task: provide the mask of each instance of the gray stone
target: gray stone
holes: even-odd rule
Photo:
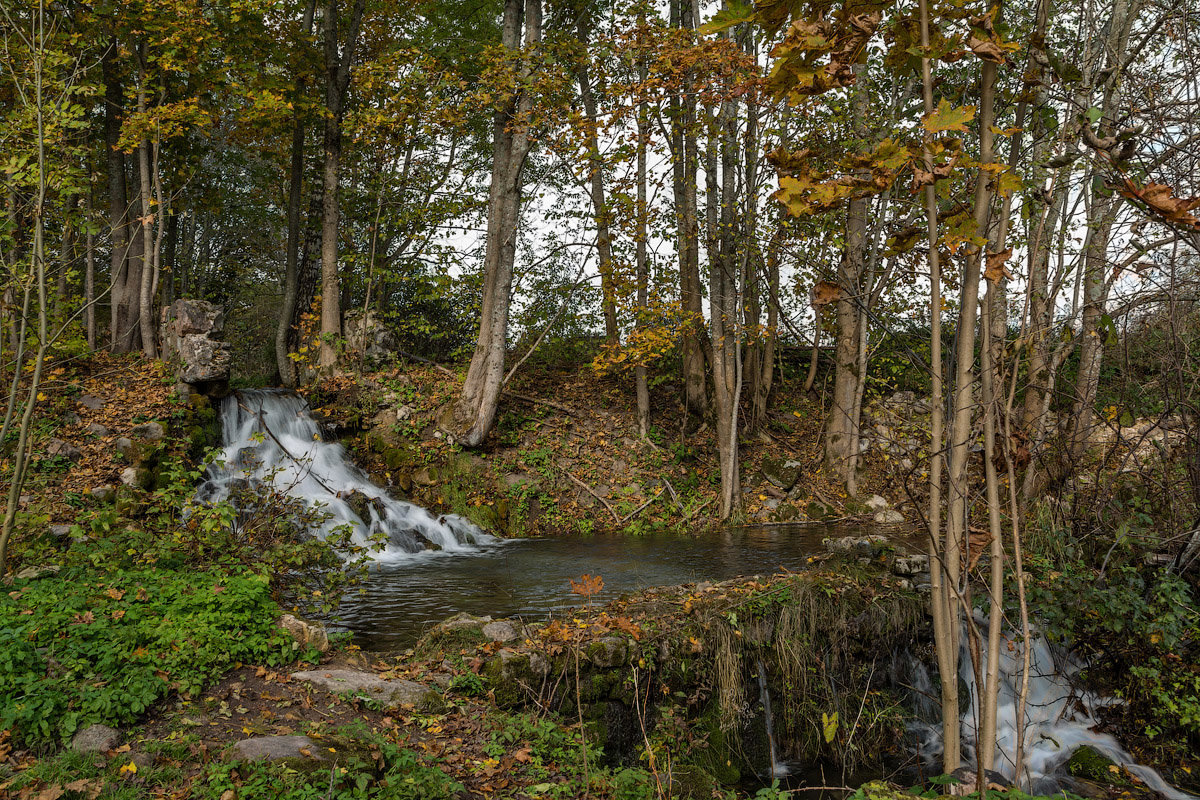
[[[255,737],[237,742],[226,755],[229,760],[253,761],[266,760],[270,761],[300,758],[308,758],[319,761],[324,759],[321,748],[306,736],[293,735]]]
[[[115,749],[120,743],[122,737],[120,731],[111,727],[100,724],[93,724],[77,732],[71,742],[71,749],[80,753],[102,753]]]
[[[893,509],[889,509],[878,512],[874,516],[874,520],[876,524],[891,525],[901,524],[905,522],[905,517],[899,512]]]
[[[82,451],[76,446],[59,438],[54,438],[49,441],[46,452],[50,458],[61,457],[73,462],[82,457]]]
[[[62,568],[58,565],[42,565],[27,567],[15,573],[14,578],[22,580],[33,580],[57,575]]]
[[[399,679],[383,679],[372,673],[342,669],[295,672],[291,675],[292,679],[302,681],[338,694],[350,694],[376,701],[386,707],[408,705],[422,707],[438,701],[437,692],[417,682]]]
[[[866,502],[867,508],[874,512],[879,512],[890,508],[890,504],[888,500],[880,495],[876,494],[870,497]]]
[[[465,612],[461,612],[435,625],[429,632],[430,636],[442,636],[473,628],[479,630],[492,621],[492,616],[475,616]]]
[[[224,317],[219,307],[204,300],[179,299],[162,310],[162,334],[164,359],[176,365],[178,381],[185,385],[188,394],[195,392],[221,394],[227,389],[232,359],[230,344],[220,340],[223,331]]]
[[[313,647],[322,652],[327,652],[329,648],[328,634],[323,626],[302,620],[290,614],[284,614],[278,622],[279,626],[289,633],[300,645]]]
[[[93,422],[87,426],[87,431],[92,434],[98,437],[105,437],[110,435],[110,430],[105,426],[101,424]]]
[[[98,486],[90,489],[89,494],[95,499],[101,502],[111,502],[116,497],[116,491],[114,487],[110,486]]]
[[[90,410],[99,410],[104,407],[105,401],[98,397],[91,395],[83,395],[78,398],[76,402],[80,405]]]
[[[367,311],[365,316],[361,308],[346,312],[343,328],[348,354],[351,360],[356,361],[360,359],[371,367],[387,361],[394,355],[398,346],[398,341],[394,333],[374,311]]]
[[[628,650],[627,643],[621,636],[608,636],[597,640],[588,645],[586,652],[588,658],[595,666],[605,669],[621,666],[626,659]]]
[[[775,486],[785,491],[791,489],[798,481],[800,474],[799,462],[770,458],[765,458],[762,464],[761,472],[765,480]]]
[[[482,634],[491,641],[506,642],[512,641],[522,636],[522,630],[521,626],[509,620],[497,620],[483,625],[481,629]]]
[[[73,526],[63,524],[49,525],[48,532],[50,536],[56,539],[65,539],[70,536],[71,528]]]
[[[74,411],[67,411],[62,418],[65,425],[77,425],[82,422],[82,418]]]
[[[403,421],[408,420],[414,416],[416,412],[413,408],[407,405],[402,405],[394,411],[397,421]]]
[[[132,428],[131,432],[133,436],[151,441],[157,441],[163,439],[165,435],[165,430],[163,425],[157,422],[151,422],[137,425]]]
[[[851,536],[836,538],[825,538],[822,543],[828,549],[840,552],[860,551],[869,552],[885,545],[889,542],[885,536],[875,534],[861,537]]]
[[[896,575],[909,577],[929,572],[929,555],[919,554],[918,555],[898,556],[893,563],[893,571]]]
[[[132,440],[127,437],[120,437],[113,441],[113,448],[123,457],[129,460],[134,460],[136,456],[136,448]]]
[[[502,673],[507,676],[518,675],[526,672],[543,677],[550,672],[550,662],[538,652],[524,653],[506,648],[499,651],[498,655],[500,660]]]

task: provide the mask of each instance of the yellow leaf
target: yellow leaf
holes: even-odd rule
[[[47,399],[47,395],[41,392],[38,392],[37,396],[37,400],[40,401],[44,401]]]
[[[135,762],[132,761],[127,764],[121,766],[119,770],[120,774],[134,774],[139,770]]]
[[[836,735],[838,727],[838,712],[834,711],[832,714],[822,713],[822,726],[824,738],[827,744],[832,742]]]

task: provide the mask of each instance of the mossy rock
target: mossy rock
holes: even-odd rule
[[[713,786],[720,782],[725,783],[701,766],[693,764],[673,764],[670,775],[671,781],[671,791],[670,796],[687,800],[695,800],[711,798],[713,794]]]
[[[736,785],[742,778],[739,755],[735,751],[735,736],[722,730],[719,721],[720,717],[715,702],[711,704],[698,721],[698,725],[705,737],[706,745],[697,748],[694,752],[693,764],[721,784],[728,786]]]
[[[549,661],[541,654],[502,649],[483,666],[482,673],[488,684],[498,705],[503,708],[514,708],[524,706],[531,698],[531,693],[537,693],[550,674],[552,667]]]
[[[1091,780],[1099,783],[1111,785],[1127,785],[1129,782],[1124,773],[1112,760],[1092,747],[1084,745],[1073,752],[1065,765],[1067,773],[1073,777]]]

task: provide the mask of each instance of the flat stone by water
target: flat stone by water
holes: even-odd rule
[[[436,693],[432,689],[416,682],[400,679],[384,679],[372,673],[342,669],[298,671],[290,675],[292,679],[302,681],[338,694],[349,694],[360,695],[389,707],[403,705],[422,706],[437,701]]]
[[[297,758],[310,758],[316,760],[323,760],[320,749],[309,737],[301,735],[282,735],[255,737],[237,742],[230,750],[227,755],[230,760],[254,761],[259,760],[279,760]]]

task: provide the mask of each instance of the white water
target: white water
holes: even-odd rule
[[[295,393],[282,390],[242,390],[222,400],[223,453],[216,463],[209,465],[207,479],[197,491],[197,501],[211,504],[228,498],[236,485],[269,486],[282,494],[300,500],[324,517],[312,532],[323,538],[340,526],[350,525],[354,545],[370,548],[373,535],[384,534],[386,547],[372,556],[379,562],[412,558],[412,554],[433,551],[474,551],[478,545],[500,542],[457,514],[438,517],[414,504],[391,498],[354,465],[341,445],[322,441],[318,423],[312,418],[307,402]],[[347,501],[357,492],[363,496],[356,505],[367,512],[366,519],[355,512]]]
[[[1063,767],[1075,751],[1086,744],[1130,772],[1149,787],[1170,800],[1197,800],[1194,796],[1170,786],[1154,769],[1138,764],[1113,736],[1095,731],[1097,710],[1116,701],[1074,688],[1080,665],[1035,634],[1030,643],[1030,669],[1023,738],[1025,755],[1022,774],[1018,780],[1013,759],[1018,734],[1016,715],[1021,680],[1022,658],[1020,642],[1001,642],[996,754],[994,770],[1033,794],[1053,795],[1070,783]],[[974,764],[977,738],[978,693],[964,632],[960,664],[960,679],[969,689],[970,701],[961,718],[964,763]],[[921,736],[921,755],[931,769],[940,770],[943,747],[941,725],[917,723],[912,727]],[[924,666],[914,662],[911,684],[919,693],[938,694]],[[982,631],[981,663],[986,664],[986,620],[977,615]]]

